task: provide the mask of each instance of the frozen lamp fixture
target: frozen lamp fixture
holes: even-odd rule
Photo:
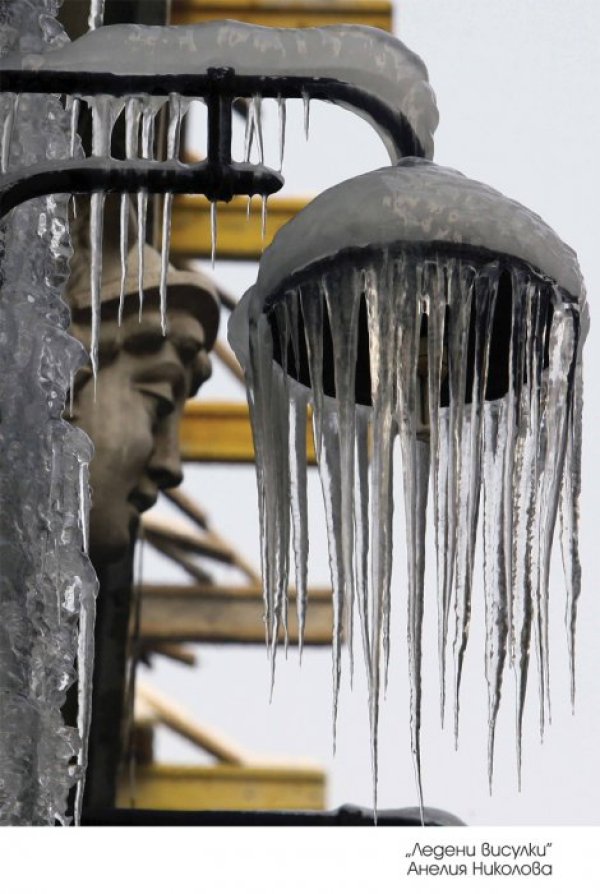
[[[522,721],[532,639],[538,656],[541,729],[550,713],[548,623],[550,553],[559,509],[567,595],[567,622],[573,698],[575,621],[580,582],[577,533],[581,434],[581,349],[588,326],[584,287],[575,255],[538,216],[489,187],[423,159],[407,158],[394,166],[360,176],[325,192],[280,231],[261,261],[256,285],[248,291],[231,318],[229,338],[246,373],[256,451],[267,633],[274,660],[278,636],[286,624],[289,545],[293,543],[300,629],[305,619],[308,544],[305,439],[308,402],[312,404],[315,443],[325,505],[334,607],[333,653],[334,737],[344,631],[352,651],[353,617],[356,611],[367,671],[375,797],[377,780],[377,735],[380,693],[388,674],[391,592],[394,441],[398,438],[401,450],[407,557],[406,589],[412,751],[422,805],[420,746],[422,628],[427,504],[432,501],[436,545],[441,709],[444,717],[446,644],[453,628],[455,734],[458,738],[460,682],[470,622],[475,544],[479,526],[483,536],[489,741],[488,770],[492,781],[495,725],[508,664],[516,677],[517,758],[520,778]]]

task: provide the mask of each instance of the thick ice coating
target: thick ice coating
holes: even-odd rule
[[[322,193],[283,228],[278,238],[263,255],[257,283],[259,295],[267,297],[283,279],[321,259],[331,257],[347,247],[363,248],[369,245],[386,245],[398,240],[414,243],[452,243],[483,247],[495,252],[522,259],[551,277],[573,296],[580,296],[582,283],[576,255],[537,214],[485,184],[471,180],[455,170],[439,166],[427,160],[407,158],[399,161],[395,166],[374,171],[337,185]]]
[[[488,693],[488,770],[492,782],[495,728],[508,666],[513,667],[517,694],[515,712],[519,780],[522,727],[531,648],[537,653],[540,725],[547,723],[550,702],[548,636],[550,555],[559,507],[566,586],[567,633],[574,693],[575,618],[581,580],[577,534],[581,439],[581,349],[587,329],[587,307],[576,257],[538,217],[490,189],[432,165],[410,162],[351,181],[324,194],[281,230],[262,260],[257,284],[245,295],[230,321],[229,338],[246,374],[256,452],[267,631],[273,654],[285,615],[291,511],[296,574],[305,589],[308,545],[306,530],[306,459],[297,439],[309,394],[326,515],[334,607],[333,652],[334,729],[344,630],[350,640],[355,610],[367,673],[375,798],[377,790],[377,743],[380,693],[387,676],[391,612],[406,611],[411,747],[422,804],[420,740],[422,625],[424,600],[425,532],[428,498],[432,503],[435,539],[442,722],[445,710],[447,652],[452,648],[454,727],[458,742],[461,680],[473,604],[485,615],[485,670]],[[396,437],[400,445],[407,565],[404,591],[391,593],[394,448]],[[484,592],[474,591],[475,544],[479,531],[483,538]],[[368,398],[357,398],[368,382]]]
[[[427,70],[421,59],[397,39],[379,29],[347,25],[300,29],[273,29],[230,21],[217,21],[192,26],[158,27],[135,25],[112,25],[89,33],[72,44],[43,56],[30,54],[21,58],[7,57],[1,67],[22,67],[37,70],[108,72],[125,75],[204,74],[211,68],[231,68],[239,75],[260,75],[263,80],[282,77],[333,78],[362,89],[385,104],[392,116],[404,115],[428,157],[433,156],[433,136],[439,119],[434,95],[428,82]],[[393,148],[388,145],[392,160],[396,160]]]
[[[72,251],[68,227],[68,195],[56,195],[32,200],[14,209],[0,224],[0,404],[3,412],[0,433],[0,825],[51,825],[68,822],[68,791],[79,782],[74,814],[80,815],[90,718],[96,576],[87,556],[87,523],[89,511],[88,467],[93,449],[87,436],[61,418],[76,370],[87,361],[83,347],[67,333],[70,315],[62,299]],[[11,105],[9,142],[4,144],[4,167],[9,171],[50,158],[65,159],[71,155],[71,116],[57,96],[20,95],[17,110]],[[7,0],[0,16],[0,54],[11,47],[43,48],[44,42],[67,40],[47,0]],[[78,681],[78,729],[66,726],[62,713],[68,689]]]

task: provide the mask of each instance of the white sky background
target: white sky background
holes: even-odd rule
[[[507,675],[498,730],[494,797],[488,796],[486,774],[487,711],[484,670],[482,576],[475,580],[472,630],[463,683],[461,741],[458,753],[454,752],[450,722],[444,732],[439,730],[435,626],[434,565],[431,544],[427,572],[423,731],[423,778],[426,804],[453,812],[469,824],[597,824],[600,820],[600,776],[597,753],[600,736],[599,684],[600,612],[595,582],[600,579],[600,552],[597,545],[600,478],[594,462],[600,415],[598,330],[594,318],[594,296],[598,289],[600,178],[600,5],[590,0],[405,0],[397,3],[396,34],[425,59],[441,113],[434,160],[492,185],[540,214],[578,253],[591,300],[592,327],[585,355],[584,471],[582,517],[583,592],[579,615],[577,713],[573,719],[569,708],[562,569],[556,560],[551,583],[553,723],[540,747],[537,726],[536,667],[533,659],[524,740],[523,792],[516,793],[512,677]],[[309,758],[328,769],[328,805],[372,804],[365,685],[361,674],[351,694],[346,660],[340,705],[337,758],[331,758],[331,661],[328,649],[308,649],[300,671],[295,650],[279,661],[273,704],[269,705],[268,663],[262,647],[201,647],[197,671],[158,659],[148,679],[196,715],[259,754]],[[352,175],[387,164],[386,154],[373,131],[359,119],[331,107],[312,104],[310,143],[304,142],[300,107],[294,115],[290,105],[286,161],[286,193],[309,195]],[[407,807],[417,802],[409,746],[405,611],[403,602],[404,544],[399,491],[396,510],[393,645],[389,693],[381,711],[379,804],[382,808]],[[258,563],[258,523],[254,473],[247,467],[187,467],[185,488],[207,508],[216,525]],[[328,572],[319,483],[315,471],[311,477],[311,582],[327,583]],[[256,265],[217,262],[215,276],[238,295],[255,279]],[[199,752],[166,732],[157,739],[159,760],[197,763]],[[203,399],[240,398],[240,389],[222,372],[202,390]],[[145,579],[174,580],[177,572],[147,557]],[[273,127],[271,163],[276,164],[277,141]]]

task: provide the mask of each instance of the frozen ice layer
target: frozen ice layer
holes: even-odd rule
[[[421,804],[421,670],[427,507],[431,502],[435,537],[441,718],[444,722],[449,684],[446,668],[449,651],[453,655],[452,698],[456,743],[459,737],[461,680],[474,601],[485,615],[485,671],[488,695],[488,772],[492,784],[496,722],[509,666],[516,678],[516,745],[520,780],[522,723],[532,650],[536,653],[541,727],[548,721],[550,708],[548,635],[550,558],[559,513],[567,595],[567,635],[574,694],[575,623],[581,580],[577,531],[581,448],[581,348],[588,328],[585,292],[575,255],[538,216],[489,188],[427,162],[409,160],[328,190],[281,230],[261,260],[257,284],[247,292],[230,319],[229,340],[245,371],[256,453],[267,637],[273,656],[285,614],[291,525],[299,591],[305,587],[308,547],[306,527],[306,456],[298,446],[308,398],[312,404],[314,436],[325,507],[334,608],[333,645],[334,731],[341,669],[341,644],[344,632],[351,644],[354,622],[360,634],[368,683],[374,795],[377,791],[377,750],[380,697],[387,681],[391,613],[404,612],[407,634],[411,748]],[[399,441],[406,538],[406,571],[403,593],[391,592],[395,441]],[[483,537],[483,589],[475,591],[474,571],[477,536]]]
[[[261,264],[255,293],[259,301],[276,290],[282,280],[322,259],[331,257],[345,249],[388,245],[397,241],[432,244],[445,243],[474,246],[522,259],[550,277],[576,299],[582,293],[582,279],[576,255],[538,215],[489,186],[469,179],[457,171],[423,159],[408,158],[399,161],[395,166],[367,173],[335,186],[322,193],[288,223],[264,254]]]
[[[378,29],[348,25],[301,29],[272,29],[230,21],[216,21],[192,26],[154,27],[131,24],[107,26],[88,33],[72,44],[41,55],[28,54],[22,57],[7,57],[0,67],[59,71],[108,72],[120,75],[146,75],[205,74],[211,68],[231,68],[239,75],[259,76],[263,79],[286,77],[333,78],[364,90],[384,103],[393,116],[404,116],[418,139],[427,158],[433,156],[433,136],[439,119],[434,94],[428,82],[427,70],[421,59],[397,39]],[[392,160],[396,160],[393,148],[388,146]]]
[[[96,577],[87,555],[87,520],[89,508],[88,466],[93,449],[87,436],[61,418],[75,371],[87,361],[84,349],[67,331],[70,314],[62,299],[72,251],[68,227],[68,195],[54,195],[21,204],[0,222],[0,405],[2,409],[0,429],[0,825],[52,825],[71,822],[68,800],[70,789],[78,783],[75,814],[79,816],[85,771],[90,710]],[[72,154],[71,116],[57,96],[22,95],[10,109],[10,142],[4,145],[4,168],[10,171],[50,158],[67,158]],[[50,12],[59,5],[42,0],[7,0],[0,16],[0,53],[21,47],[43,49],[45,39],[59,42],[68,39]],[[78,729],[66,726],[62,712],[69,688],[76,683],[78,691]]]

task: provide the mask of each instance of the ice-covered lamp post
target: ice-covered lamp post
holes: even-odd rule
[[[339,687],[341,637],[345,619],[349,632],[356,601],[369,683],[375,781],[380,678],[387,673],[389,639],[393,441],[400,436],[407,526],[408,602],[412,745],[419,783],[420,664],[425,511],[430,470],[436,527],[443,710],[445,645],[452,597],[456,614],[456,726],[461,665],[468,632],[473,558],[481,482],[483,486],[491,775],[494,728],[506,651],[517,670],[519,739],[532,624],[538,644],[542,711],[549,698],[546,637],[548,563],[560,495],[571,653],[579,579],[577,547],[580,429],[580,353],[587,322],[583,287],[574,256],[538,218],[493,191],[431,164],[437,111],[423,62],[399,42],[371,28],[264,29],[227,21],[183,28],[100,27],[102,2],[92,2],[91,32],[71,45],[54,20],[59,0],[13,1],[3,20],[0,214],[3,218],[2,294],[5,300],[3,386],[28,406],[24,417],[41,430],[20,426],[9,402],[2,402],[3,474],[34,451],[44,496],[3,488],[2,524],[17,516],[15,550],[26,550],[34,587],[22,592],[22,563],[3,563],[0,624],[0,684],[7,709],[0,717],[0,762],[6,822],[64,822],[70,758],[78,751],[81,775],[85,761],[87,686],[81,684],[80,741],[60,723],[60,709],[79,639],[79,668],[89,676],[94,585],[85,556],[88,448],[59,417],[80,350],[64,333],[67,322],[60,300],[69,251],[65,199],[43,198],[57,191],[92,194],[92,364],[95,369],[98,340],[103,193],[137,193],[142,248],[147,192],[164,193],[163,265],[169,253],[171,193],[201,192],[213,203],[213,237],[217,201],[260,193],[265,215],[268,196],[282,187],[282,176],[262,165],[261,101],[268,97],[279,100],[281,161],[285,144],[285,99],[303,98],[307,118],[310,99],[333,101],[364,116],[383,137],[393,166],[327,192],[286,227],[265,255],[257,282],[233,317],[232,340],[247,374],[257,458],[267,630],[273,655],[286,615],[289,541],[293,531],[301,630],[306,607],[307,541],[305,442],[306,408],[310,399],[327,515],[334,598],[334,705]],[[179,133],[189,102],[198,97],[208,106],[207,160],[194,166],[179,161]],[[12,348],[47,329],[24,324],[35,308],[57,330],[23,366],[41,400],[32,404]],[[245,162],[231,160],[231,105],[238,96],[250,100]],[[82,100],[92,108],[92,156],[83,159],[76,121]],[[27,546],[31,513],[52,536],[52,560]],[[164,106],[169,117],[166,159],[154,158],[153,121]],[[125,121],[126,159],[112,158],[112,129],[121,115]],[[42,437],[45,424],[68,442],[68,462]],[[123,264],[128,255],[126,216],[121,237]],[[27,245],[27,264],[22,264],[24,234],[42,241]],[[53,744],[42,723],[51,708]],[[251,142],[259,147],[259,164],[249,163]],[[16,742],[27,744],[27,761],[17,754]],[[12,314],[25,315],[11,330]],[[369,426],[373,433],[369,478]]]

